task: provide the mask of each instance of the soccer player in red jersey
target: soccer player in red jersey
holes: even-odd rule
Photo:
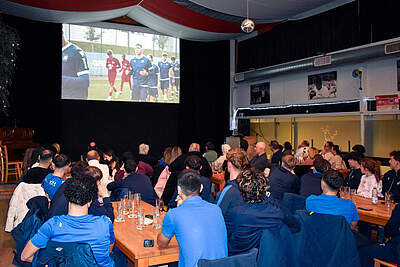
[[[107,99],[107,101],[111,100],[112,94],[113,91],[117,93],[116,96],[118,97],[119,94],[114,86],[115,78],[116,80],[117,70],[121,67],[120,63],[117,58],[114,58],[113,55],[112,50],[108,50],[107,53],[108,57],[106,63],[106,67],[108,70],[108,80],[110,87],[109,95]]]
[[[125,82],[127,82],[129,83],[129,87],[132,92],[131,78],[128,74],[130,70],[130,64],[128,60],[126,60],[126,56],[124,53],[122,56],[122,63],[121,61],[122,66],[119,72],[122,72],[121,77],[121,81],[120,92],[121,94],[123,90],[123,86]]]

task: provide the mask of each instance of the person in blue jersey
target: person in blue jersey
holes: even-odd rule
[[[104,216],[95,216],[87,213],[92,202],[98,195],[96,182],[89,174],[78,172],[65,182],[64,194],[69,203],[68,215],[55,216],[51,218],[42,225],[37,232],[27,244],[21,254],[21,261],[32,262],[35,253],[41,248],[45,248],[48,241],[64,242],[85,243],[89,244],[93,252],[93,254],[99,266],[108,267],[116,266],[110,256],[115,240],[112,223],[108,217]]]
[[[160,70],[159,81],[159,87],[163,93],[164,95],[164,102],[167,102],[168,98],[169,82],[169,78],[171,74],[172,77],[172,74],[171,63],[167,61],[167,53],[163,53],[162,56],[162,60],[158,62],[159,72]]]
[[[171,91],[172,97],[174,94],[174,90],[177,97],[178,97],[180,89],[180,64],[177,62],[175,57],[171,57],[171,67],[173,75],[171,78],[171,82],[172,92]]]
[[[188,172],[178,179],[178,207],[168,211],[163,219],[162,232],[157,235],[157,243],[160,248],[167,248],[172,237],[175,235],[179,245],[179,267],[192,267],[197,266],[198,259],[206,259],[213,260],[226,257],[228,253],[227,244],[227,234],[223,216],[220,208],[216,205],[203,200],[200,196],[202,186],[199,175],[192,172]]]
[[[64,175],[70,171],[70,168],[71,162],[68,156],[63,154],[62,154],[55,156],[53,161],[54,167],[55,168],[53,173],[49,173],[42,182],[42,185],[45,192],[48,196],[50,200],[51,201],[55,193],[65,180],[63,179]]]
[[[143,55],[142,44],[136,44],[135,49],[135,57],[131,59],[130,64],[131,68],[132,82],[132,94],[131,99],[134,100],[144,102],[147,100],[147,90],[148,86],[147,84],[148,78],[149,72],[148,74],[149,69],[152,65],[149,59]]]
[[[153,55],[149,55],[148,57],[152,65],[149,69],[148,82],[148,101],[155,102],[159,101],[158,100],[158,90],[159,70],[158,66],[154,63],[153,62]]]
[[[86,55],[84,51],[76,45],[71,43],[66,40],[63,31],[62,36],[62,99],[87,99],[88,95],[88,88],[90,84],[89,71]]]

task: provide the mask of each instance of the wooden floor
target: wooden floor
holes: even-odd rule
[[[15,244],[11,236],[11,234],[4,231],[7,214],[8,209],[9,199],[0,199],[0,266],[2,267],[15,266],[12,264],[13,254],[12,252],[14,248],[15,250]]]

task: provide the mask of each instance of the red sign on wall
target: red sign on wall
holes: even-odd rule
[[[376,100],[376,105],[377,111],[399,111],[399,97],[397,94],[393,94],[391,95],[379,95],[375,96]]]

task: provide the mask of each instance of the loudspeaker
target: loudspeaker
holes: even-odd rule
[[[238,133],[244,136],[250,136],[250,119],[238,119]]]

